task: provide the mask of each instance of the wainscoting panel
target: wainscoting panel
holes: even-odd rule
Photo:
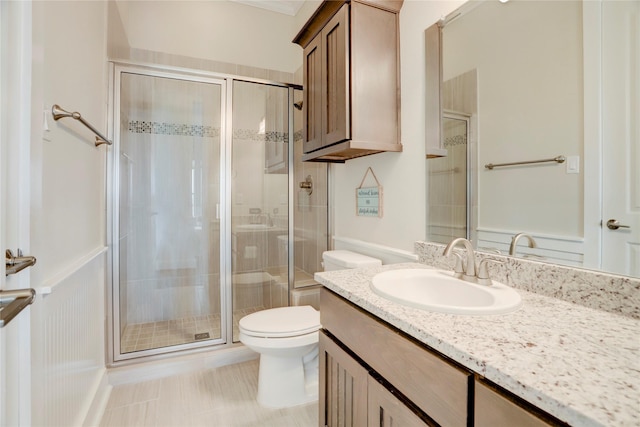
[[[339,250],[348,250],[375,258],[380,259],[383,264],[390,264],[408,262],[418,262],[418,255],[412,252],[351,238],[340,236],[333,236],[334,245],[334,249]]]
[[[537,243],[537,248],[529,248],[527,238],[521,238],[518,242],[516,250],[516,255],[535,261],[549,262],[578,267],[582,267],[584,256],[584,241],[583,237],[542,235],[536,234],[531,234]],[[486,229],[478,228],[477,233],[477,246],[481,251],[508,255],[512,237],[517,233],[511,231]]]
[[[105,248],[98,248],[85,256],[56,278],[50,280],[37,290],[39,294],[32,307],[33,402],[32,407],[34,425],[69,426],[83,425],[101,385],[106,372],[105,367]]]

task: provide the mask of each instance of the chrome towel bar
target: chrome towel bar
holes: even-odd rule
[[[502,163],[496,164],[490,163],[485,165],[485,168],[491,170],[498,167],[529,164],[540,163],[554,162],[559,163],[563,163],[566,161],[566,157],[561,155],[554,158],[528,161],[524,161],[507,163]]]
[[[69,112],[63,109],[59,105],[55,104],[52,107],[52,112],[54,120],[58,120],[66,117],[70,117],[79,121],[83,124],[95,134],[96,134],[96,138],[95,145],[98,146],[102,144],[112,145],[112,142],[110,141],[102,134],[83,118],[79,112]]]

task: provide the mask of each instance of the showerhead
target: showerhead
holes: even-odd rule
[[[296,109],[301,110],[302,110],[303,105],[303,101],[299,101],[293,104]]]

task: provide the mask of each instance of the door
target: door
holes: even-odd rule
[[[0,2],[0,98],[2,105],[0,113],[0,245],[3,250],[21,248],[28,252],[29,237],[30,122],[31,74],[31,4],[27,2]],[[31,424],[30,411],[30,358],[30,323],[28,307],[0,329],[0,426],[26,426]],[[30,288],[29,269],[5,278],[5,270],[0,269],[0,291]]]
[[[224,343],[226,338],[224,275],[221,258],[224,227],[221,205],[224,172],[222,151],[224,137],[226,82],[220,79],[202,78],[138,69],[134,67],[116,67],[118,119],[114,144],[115,156],[112,173],[118,183],[113,192],[114,222],[112,238],[115,256],[113,269],[114,281],[114,361]]]
[[[308,153],[322,147],[322,92],[323,82],[321,46],[322,35],[318,34],[304,50],[304,67],[303,72],[304,86],[307,90],[304,90],[303,108],[304,112],[303,121],[303,128],[305,135],[303,144],[304,146],[304,153]]]
[[[367,383],[368,371],[362,366],[334,341],[321,331],[319,335],[319,386],[320,424],[329,427],[354,427],[367,425]]]
[[[422,427],[430,425],[403,403],[386,388],[371,376],[368,376],[368,427],[374,427],[400,426],[407,427]]]
[[[289,305],[288,245],[289,231],[288,195],[289,189],[289,90],[282,86],[235,80],[232,84],[232,132],[230,179],[226,180],[230,186],[231,239],[232,323],[233,342],[239,342],[239,322],[242,317],[257,311]],[[279,153],[281,168],[270,168],[269,153]]]
[[[322,53],[322,133],[323,137],[322,146],[327,146],[350,139],[351,134],[350,121],[350,53],[349,4],[345,4],[340,9],[323,29],[321,35]]]
[[[638,277],[640,272],[640,78],[640,1],[604,1],[602,5],[602,46],[603,150],[603,222],[602,269],[611,272]]]

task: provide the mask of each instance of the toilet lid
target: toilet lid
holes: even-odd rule
[[[311,306],[295,306],[291,307],[283,307],[259,311],[243,317],[239,323],[241,332],[247,335],[261,337],[288,337],[302,335],[316,331],[321,328],[319,312]]]

